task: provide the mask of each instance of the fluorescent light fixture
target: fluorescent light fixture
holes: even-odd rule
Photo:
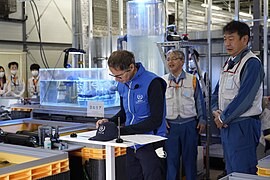
[[[239,12],[239,15],[247,17],[249,17],[253,18],[253,15],[248,13],[243,12]]]
[[[221,10],[223,9],[217,6],[213,5],[211,6],[213,10]],[[201,7],[208,8],[209,5],[205,3],[201,4]]]

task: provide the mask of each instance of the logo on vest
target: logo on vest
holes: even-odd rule
[[[139,104],[144,102],[143,97],[143,95],[139,94],[137,96],[136,104]]]

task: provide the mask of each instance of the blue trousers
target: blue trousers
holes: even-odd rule
[[[221,138],[224,151],[224,155],[226,164],[226,169],[228,174],[235,172],[252,174],[256,174],[257,170],[256,166],[257,164],[257,159],[256,150],[259,140],[261,134],[260,130],[261,128],[261,124],[260,120],[255,119],[251,118],[247,118],[249,119],[230,124],[227,128],[221,128]]]
[[[197,124],[196,120],[182,124],[179,124],[169,123],[170,127],[170,131],[166,142],[167,162],[167,180],[177,180],[180,168],[180,158],[182,154],[182,157],[185,169],[186,180],[196,180],[197,176],[197,156],[198,136],[198,132],[196,128]]]
[[[136,152],[133,148],[127,148],[127,170],[128,174],[127,175],[129,180],[164,180],[162,177],[162,166],[160,158],[156,155],[155,150],[153,146],[153,144],[149,144],[139,148]]]

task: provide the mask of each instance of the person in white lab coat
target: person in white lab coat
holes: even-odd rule
[[[32,64],[30,67],[31,72],[32,76],[32,77],[28,79],[28,97],[33,98],[38,98],[40,96],[40,92],[39,77],[39,72],[40,66],[37,64]]]
[[[5,74],[5,70],[4,67],[0,66],[0,95],[1,97],[5,96],[8,91],[7,84],[8,86],[8,81]]]
[[[18,67],[19,67],[18,63],[14,61],[15,62],[10,62],[8,65],[8,67],[10,71],[10,77],[8,77],[8,79],[10,83],[8,85],[8,91],[7,96],[19,98],[23,97],[25,90],[25,84],[24,80],[20,77],[18,75]]]

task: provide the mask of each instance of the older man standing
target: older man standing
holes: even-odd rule
[[[187,73],[183,70],[184,58],[184,53],[179,50],[170,50],[167,54],[167,63],[170,73],[163,77],[167,83],[166,98],[167,114],[166,116],[168,132],[169,132],[166,144],[167,160],[167,180],[177,180],[180,167],[180,157],[182,154],[185,170],[186,180],[194,180],[197,176],[197,166],[196,168],[197,158],[198,133],[200,133],[205,129],[206,117],[205,104],[199,82],[194,75]]]
[[[219,82],[216,87],[213,96],[214,103],[213,104],[213,112],[215,119],[216,126],[221,129],[221,139],[224,150],[224,155],[226,163],[226,169],[228,174],[235,172],[255,174],[257,170],[256,166],[257,164],[256,148],[258,144],[260,136],[261,123],[259,117],[262,111],[262,97],[263,93],[262,84],[264,77],[264,72],[262,64],[259,58],[250,51],[248,44],[250,37],[250,30],[247,24],[237,21],[232,21],[223,28],[224,38],[224,45],[230,57],[226,62],[221,71]]]

